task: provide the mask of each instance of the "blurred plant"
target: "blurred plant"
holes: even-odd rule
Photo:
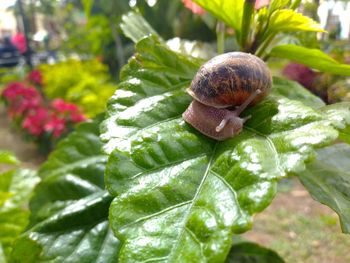
[[[42,84],[42,75],[41,71],[37,70],[32,70],[27,76],[27,81],[32,84],[34,85],[41,86],[42,86],[43,82]]]
[[[192,11],[195,14],[202,15],[206,13],[204,9],[197,5],[196,3],[192,2],[192,0],[182,0],[183,3],[185,7]]]
[[[25,229],[29,222],[30,211],[28,205],[30,197],[31,198],[33,190],[40,180],[34,171],[23,169],[18,168],[19,162],[13,154],[9,152],[0,150],[0,262],[10,262],[9,260],[14,241]]]
[[[106,102],[116,89],[116,85],[112,84],[106,66],[96,60],[81,61],[75,60],[67,60],[69,61],[62,62],[52,65],[41,65],[40,67],[43,77],[44,93],[49,99],[62,98],[67,101],[74,103],[82,108],[87,117],[92,117],[104,111]]]
[[[59,140],[72,130],[74,125],[85,120],[86,118],[75,104],[68,103],[61,99],[56,99],[48,103],[42,96],[39,90],[27,85],[26,83],[19,82],[15,82],[7,85],[3,91],[1,96],[3,99],[7,108],[8,115],[13,121],[15,127],[21,131],[26,138],[35,142],[39,145],[39,150],[43,153],[48,153]],[[34,76],[39,76],[38,72],[31,72],[26,79],[30,79]],[[36,82],[39,78],[34,78]]]

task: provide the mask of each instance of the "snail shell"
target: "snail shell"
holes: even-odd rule
[[[271,89],[272,81],[270,71],[264,62],[256,56],[250,54],[239,52],[230,52],[213,58],[201,66],[194,78],[187,92],[195,99],[183,114],[183,118],[197,130],[206,135],[217,140],[224,140],[234,136],[241,132],[244,123],[249,117],[240,119],[239,115],[246,107],[257,103],[267,96]],[[233,106],[238,106],[233,111],[226,108]]]
[[[251,54],[240,52],[231,52],[216,56],[200,67],[192,82],[188,92],[194,99],[206,105],[218,108],[226,108],[232,106],[237,106],[243,104],[248,98],[252,92],[259,89],[262,92],[253,100],[252,106],[262,100],[270,91],[272,84],[272,80],[270,72],[265,63],[259,58]]]

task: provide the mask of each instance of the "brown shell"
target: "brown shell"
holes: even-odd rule
[[[262,100],[269,92],[271,90],[272,82],[271,74],[266,64],[259,58],[251,54],[240,52],[230,52],[215,57],[203,64],[195,76],[188,91],[191,96],[198,101],[206,105],[221,108],[240,105],[245,101],[254,90],[260,89],[263,92],[251,103],[254,104]]]

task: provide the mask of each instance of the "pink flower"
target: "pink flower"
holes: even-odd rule
[[[200,15],[202,15],[206,13],[206,11],[198,5],[195,3],[191,1],[193,0],[182,0],[183,3],[185,7],[192,11],[192,13]]]
[[[257,10],[265,6],[268,6],[270,1],[268,0],[256,0],[255,5],[255,9]]]
[[[74,123],[78,123],[86,120],[86,117],[82,114],[73,113],[70,117],[71,121]]]
[[[69,120],[74,123],[78,123],[83,121],[87,119],[86,118],[80,111],[76,104],[66,102],[62,99],[56,99],[51,102],[51,106],[56,113],[56,115],[59,115]]]
[[[65,102],[63,99],[58,98],[58,99],[53,100],[51,103],[52,108],[58,112],[61,113],[65,113],[74,112],[79,110],[77,106],[74,104]]]
[[[27,51],[27,47],[25,35],[23,33],[19,32],[15,34],[11,39],[12,44],[16,46],[16,47],[19,51],[22,54],[26,52]]]
[[[23,83],[19,82],[12,82],[7,85],[2,94],[3,97],[9,102],[13,101],[22,91],[25,87]]]
[[[28,113],[28,114],[25,118],[22,123],[22,128],[26,129],[31,135],[38,136],[42,135],[44,131],[44,126],[47,121],[48,117],[48,113],[47,109],[43,107],[40,107],[36,109]]]
[[[66,127],[66,120],[63,118],[61,118],[53,114],[50,117],[50,118],[46,124],[45,123],[44,130],[47,132],[51,132],[55,138],[57,138],[61,136],[64,131],[65,133]]]
[[[39,107],[42,103],[42,99],[41,95],[35,88],[31,87],[25,87],[23,83],[15,82],[7,85],[2,95],[5,99],[8,105],[8,112],[9,116],[13,117],[20,116],[31,109]]]
[[[42,86],[42,75],[40,71],[38,70],[32,70],[28,75],[27,77],[28,81],[36,85],[38,85]]]

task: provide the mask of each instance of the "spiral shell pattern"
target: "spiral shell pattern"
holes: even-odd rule
[[[252,105],[262,100],[270,92],[272,84],[271,74],[266,64],[259,58],[251,54],[240,52],[230,52],[215,57],[210,60],[201,66],[194,78],[188,91],[191,96],[198,101],[206,105],[218,108],[224,108],[241,105],[249,96],[254,90],[260,89],[261,92],[252,103]]]

